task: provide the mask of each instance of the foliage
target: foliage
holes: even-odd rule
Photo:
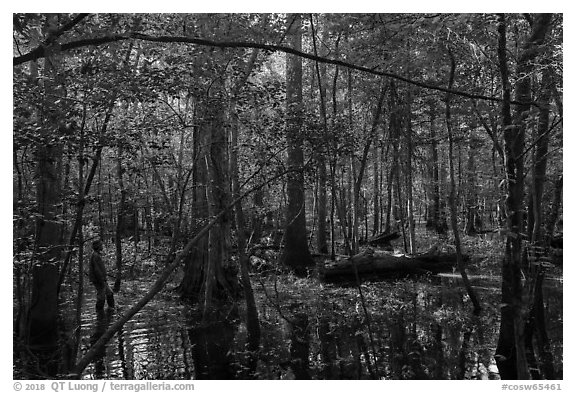
[[[286,47],[286,14],[13,14],[13,58],[41,52],[40,58],[13,66],[13,263],[18,314],[25,314],[30,301],[31,268],[38,258],[39,229],[46,214],[41,208],[42,162],[54,163],[58,185],[53,221],[63,231],[51,247],[77,255],[79,237],[70,236],[78,219],[85,243],[102,236],[110,271],[114,260],[125,259],[117,268],[135,278],[160,271],[215,214],[214,195],[220,192],[231,202],[233,186],[216,182],[238,173],[239,193],[252,192],[238,204],[246,215],[246,228],[238,228],[229,215],[222,222],[234,229],[223,235],[224,263],[239,261],[237,235],[244,232],[250,241],[246,251],[269,247],[269,261],[283,244],[287,198],[288,153],[286,91],[286,52],[250,48],[250,43]],[[328,236],[336,253],[349,253],[372,235],[391,230],[406,236],[416,227],[418,252],[434,246],[451,247],[452,236],[423,229],[436,214],[443,217],[448,188],[446,119],[444,113],[451,56],[455,61],[454,90],[467,94],[451,94],[459,227],[470,228],[471,219],[478,236],[463,236],[463,251],[474,256],[470,268],[474,274],[498,277],[504,246],[505,224],[505,168],[501,102],[503,87],[498,61],[498,15],[487,14],[303,14],[303,110],[299,132],[303,138],[307,233],[310,246],[316,248],[319,210],[325,209]],[[398,354],[363,355],[362,372],[366,376],[373,364],[381,367],[379,377],[435,376],[433,356],[426,351],[435,345],[428,325],[465,331],[475,323],[458,308],[469,300],[462,296],[456,304],[443,304],[429,312],[422,306],[432,283],[366,283],[368,308],[374,311],[372,324],[403,317],[420,349],[396,348],[407,368],[389,369],[386,362]],[[323,288],[312,280],[283,274],[262,278],[260,299],[263,326],[274,327],[266,345],[290,338],[289,318],[302,314],[318,317],[310,325],[327,327],[327,336],[342,328],[348,341],[361,337],[368,347],[370,335],[354,288]],[[544,188],[539,223],[561,234],[562,136],[563,16],[554,13],[549,33],[529,75],[533,103],[551,93]],[[511,86],[523,81],[516,69],[533,22],[530,14],[506,15],[508,64]],[[530,105],[523,120],[527,139],[520,158],[525,165],[526,194],[535,187],[536,150],[544,138],[539,134],[540,106]],[[255,376],[290,377],[286,364],[267,370],[261,363]],[[220,163],[210,162],[219,131],[224,139]],[[271,348],[267,355],[282,364],[291,353],[283,349]],[[184,37],[230,43],[227,47],[186,43]],[[310,366],[318,376],[328,370],[328,363],[312,358]],[[343,370],[354,370],[355,355],[337,359]],[[344,63],[398,76],[388,78],[346,67]],[[75,263],[63,274],[69,282],[77,283],[77,268]],[[425,368],[417,370],[408,363],[416,352]],[[455,356],[461,337],[455,339],[446,350]],[[381,91],[384,97],[381,116],[374,118]],[[188,256],[188,265],[206,257],[195,252]],[[488,368],[483,342],[477,354]],[[313,53],[333,63],[323,64],[310,59]],[[489,309],[485,318],[495,322],[497,310]],[[323,344],[317,342],[310,351],[320,354]],[[216,118],[222,120],[218,129],[209,128]],[[237,169],[228,161],[237,152]],[[494,334],[485,322],[482,334]],[[450,378],[460,371],[451,363]],[[379,331],[391,337],[402,332]],[[408,315],[411,304],[419,315]],[[121,238],[114,250],[111,240]],[[206,254],[214,250],[205,244]]]

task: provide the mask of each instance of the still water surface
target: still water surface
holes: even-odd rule
[[[180,303],[175,292],[166,288],[116,334],[96,361],[85,369],[83,379],[271,379],[498,379],[493,357],[498,335],[500,284],[496,278],[487,276],[472,276],[472,281],[485,308],[480,318],[470,316],[471,304],[456,275],[447,274],[430,280],[364,283],[362,288],[366,307],[365,311],[356,288],[321,285],[316,281],[283,276],[256,280],[254,287],[258,305],[262,335],[256,362],[249,362],[243,306],[222,311],[219,317],[209,322],[203,322],[190,307]],[[118,315],[134,303],[152,285],[150,280],[124,281],[121,292],[117,294],[118,310],[95,313],[95,294],[92,287],[87,288],[81,334],[81,350],[83,354]],[[545,291],[549,331],[558,372],[562,366],[562,284],[556,281],[548,281]]]

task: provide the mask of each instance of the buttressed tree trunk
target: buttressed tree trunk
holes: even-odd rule
[[[303,170],[304,160],[302,147],[303,143],[303,136],[301,128],[302,122],[302,58],[291,55],[286,55],[286,136],[288,147],[287,167],[290,172],[287,177],[287,194],[288,204],[286,214],[285,242],[281,259],[284,264],[292,268],[298,274],[303,274],[307,266],[314,265],[308,248],[306,226],[304,176]],[[299,14],[290,14],[287,21],[288,25],[287,39],[295,50],[301,50],[301,18]]]

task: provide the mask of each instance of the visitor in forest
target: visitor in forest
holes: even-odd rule
[[[114,308],[115,304],[113,294],[107,283],[107,274],[105,265],[102,258],[101,252],[103,248],[101,240],[97,240],[92,243],[93,252],[91,256],[89,267],[89,278],[95,287],[97,292],[96,310],[100,310],[103,309],[105,300],[106,300],[110,308]]]

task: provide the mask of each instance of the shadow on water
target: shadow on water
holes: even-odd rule
[[[263,281],[255,289],[262,333],[259,352],[249,352],[243,304],[203,320],[193,309],[179,302],[176,294],[167,290],[156,297],[115,335],[95,361],[86,368],[82,378],[89,379],[498,379],[493,356],[498,336],[499,317],[500,283],[491,277],[477,277],[473,279],[485,309],[480,317],[472,317],[470,300],[455,275],[417,281],[367,282],[363,285],[368,316],[364,313],[356,288],[321,285],[312,280],[283,277],[281,282]],[[81,352],[85,353],[113,321],[149,287],[149,281],[127,282],[124,291],[117,295],[120,310],[95,313],[93,292],[87,293],[82,327]],[[546,287],[547,322],[558,376],[562,371],[562,286],[554,283]]]

